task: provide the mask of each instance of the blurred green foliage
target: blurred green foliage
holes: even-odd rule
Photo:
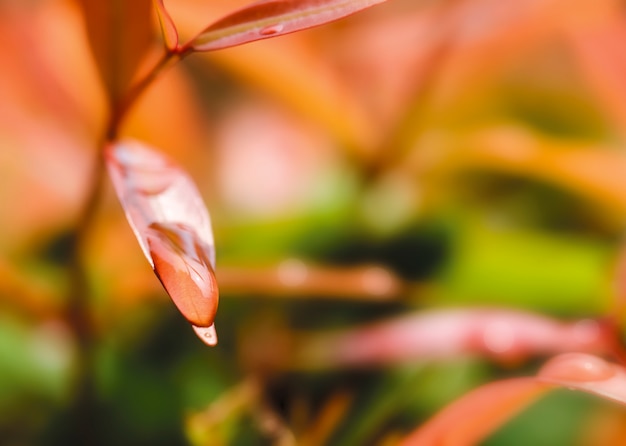
[[[401,43],[419,53],[447,54],[451,59],[421,58],[409,82],[386,127],[379,116],[360,129],[378,136],[377,148],[357,147],[360,133],[349,135],[353,104],[341,97],[359,96],[360,107],[378,101],[376,75],[333,52],[335,43],[360,31],[372,70],[391,76],[384,55],[369,51],[370,39],[382,38],[374,14],[296,36],[273,54],[271,45],[253,47],[275,59],[257,67],[233,51],[187,63],[180,102],[197,113],[202,132],[193,151],[169,149],[196,174],[212,213],[219,268],[236,270],[240,276],[223,287],[216,321],[221,343],[211,350],[199,342],[167,299],[141,257],[118,209],[105,190],[100,219],[84,252],[93,296],[84,297],[93,316],[94,344],[88,346],[94,390],[87,445],[289,445],[286,429],[306,446],[316,446],[315,441],[331,446],[390,445],[464,393],[486,382],[517,375],[533,375],[540,363],[534,358],[518,364],[495,364],[472,353],[442,360],[336,370],[293,370],[287,352],[303,337],[430,308],[493,306],[534,311],[561,319],[604,317],[613,310],[615,270],[625,219],[626,175],[585,176],[585,169],[571,171],[568,154],[584,150],[611,166],[613,154],[623,154],[623,137],[610,106],[591,92],[594,81],[572,71],[571,52],[543,34],[527,54],[515,45],[493,50],[495,61],[471,64],[471,49],[489,54],[489,47],[466,48],[452,35],[442,51],[436,38]],[[7,231],[0,244],[6,251],[0,259],[0,445],[66,445],[78,434],[74,399],[80,382],[82,351],[67,317],[66,298],[75,232],[71,222],[77,206],[72,200],[53,223],[27,209],[45,204],[45,196],[37,203],[10,201],[19,219],[5,209]],[[589,414],[602,405],[593,398],[558,390],[534,404],[483,442],[487,446],[576,445]],[[324,292],[293,291],[284,283],[237,289],[256,268],[279,269],[281,262],[294,258],[335,270],[375,264],[404,286],[400,295],[378,300],[332,294],[342,279],[330,278]],[[253,104],[258,122],[279,109],[280,123],[266,134],[246,135],[252,148],[295,125],[309,143],[287,137],[287,151],[262,155],[279,158],[288,168],[258,177],[267,182],[277,175],[280,186],[268,192],[254,175],[272,166],[246,164],[256,159],[247,152],[228,160],[219,138],[236,112]],[[435,12],[445,17],[457,10],[440,2],[391,2],[379,19],[392,23],[406,12],[426,21]],[[470,79],[461,91],[436,84],[439,77],[467,64],[489,81]],[[497,140],[491,152],[473,141],[475,134],[511,128],[522,129],[525,139]],[[306,47],[317,64],[302,65],[311,89],[297,88],[301,73],[279,68],[302,53]],[[0,148],[17,153],[25,147],[8,120],[0,122]],[[249,209],[228,195],[221,173],[237,172]],[[324,109],[323,75],[334,72],[341,91]],[[158,125],[129,124],[131,136],[158,132]],[[45,7],[67,3],[47,0],[28,5],[37,14],[53,13]],[[509,148],[517,144],[537,155],[530,163]],[[252,376],[261,383],[258,391],[237,391]],[[275,67],[277,80],[293,77],[293,84],[267,81],[266,71]],[[318,98],[308,115],[299,104],[302,99]],[[60,126],[59,133],[68,132],[83,142],[85,132]],[[10,192],[31,198],[42,193],[34,188]],[[518,56],[513,64],[499,63],[500,52]],[[188,128],[167,132],[183,144]],[[65,174],[70,176],[82,158],[74,154]],[[474,12],[487,14],[489,3],[479,1]],[[16,178],[29,170],[7,163]],[[399,42],[413,28],[398,26]],[[182,108],[171,98],[172,116]],[[0,184],[7,190],[16,187],[10,179]],[[328,116],[346,118],[330,126]],[[500,30],[494,28],[492,45],[498,42]],[[11,18],[0,1],[0,14]],[[268,413],[282,422],[267,422]],[[62,147],[62,137],[51,146]]]

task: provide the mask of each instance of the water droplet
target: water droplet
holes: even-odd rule
[[[494,321],[489,323],[484,327],[482,336],[485,347],[490,351],[497,354],[502,354],[512,349],[515,343],[515,334],[508,323],[500,321]]]
[[[193,324],[199,326],[207,326],[213,323],[219,298],[217,283],[210,260],[210,247],[201,241],[192,228],[180,223],[165,224],[161,223],[154,223],[149,226],[146,236],[155,272],[166,290],[181,313]]]
[[[259,31],[259,34],[263,36],[269,36],[274,35],[279,33],[284,30],[284,25],[282,24],[275,24],[273,25],[267,26],[263,28]]]
[[[308,269],[305,263],[297,259],[287,259],[278,265],[277,273],[279,281],[283,283],[286,286],[295,287],[301,285],[306,281],[308,274]]]
[[[218,344],[218,340],[216,331],[214,323],[208,327],[201,327],[193,325],[191,326],[199,338],[206,344],[210,346],[214,346]]]
[[[571,353],[561,355],[549,361],[540,371],[539,376],[554,381],[563,382],[575,382],[599,381],[608,379],[615,375],[616,371],[613,365],[608,363],[602,359],[594,356],[578,353]]]

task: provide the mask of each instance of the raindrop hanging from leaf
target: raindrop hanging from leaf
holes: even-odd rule
[[[108,171],[125,213],[144,253],[164,287],[183,316],[192,324],[197,335],[208,345],[216,345],[217,337],[213,323],[217,308],[219,294],[214,272],[215,258],[214,244],[209,214],[198,191],[188,174],[164,155],[138,141],[123,141],[109,145],[105,153]]]

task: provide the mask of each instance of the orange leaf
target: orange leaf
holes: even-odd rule
[[[155,272],[166,290],[183,315],[195,326],[207,327],[212,325],[217,308],[217,284],[211,263],[207,256],[210,249],[199,239],[193,229],[183,224],[178,223],[169,225],[154,222],[150,225],[146,236]]]
[[[626,51],[624,44],[626,37],[626,22],[619,15],[617,19],[606,21],[600,26],[571,31],[568,36],[568,41],[581,67],[583,73],[587,78],[590,85],[607,110],[612,116],[622,131],[626,126]]]
[[[518,412],[548,390],[547,386],[537,383],[534,378],[519,378],[510,380],[493,382],[476,389],[452,403],[407,437],[401,442],[399,446],[465,446],[478,444],[484,438]]]
[[[168,49],[172,50],[178,47],[178,32],[176,26],[168,12],[165,7],[163,0],[155,0],[155,3],[164,41]]]
[[[111,0],[107,1],[89,0],[79,0],[85,16],[88,37],[97,66],[110,98],[114,101],[118,100],[128,86],[142,58],[151,45],[153,35],[150,0]]]
[[[626,157],[623,152],[607,147],[601,147],[566,141],[551,140],[546,138],[540,138],[531,133],[521,129],[501,127],[484,131],[464,140],[462,149],[455,152],[451,162],[458,167],[467,168],[492,169],[530,177],[549,182],[572,191],[606,206],[608,210],[617,209],[621,216],[626,206]]]
[[[579,353],[568,353],[556,357],[545,364],[536,377],[520,378],[489,383],[465,395],[445,408],[403,440],[400,446],[457,446],[477,444],[517,412],[549,389],[548,384],[579,390],[626,405],[626,369],[595,356]]]

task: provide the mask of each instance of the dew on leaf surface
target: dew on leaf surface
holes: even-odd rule
[[[126,140],[109,145],[105,153],[106,164],[115,189],[130,224],[145,255],[160,281],[178,309],[192,325],[206,328],[212,326],[217,308],[219,296],[214,270],[215,258],[213,237],[209,214],[193,179],[175,161],[140,141]],[[218,341],[214,334],[210,343],[203,339],[208,345],[213,345]]]
[[[267,26],[260,29],[259,34],[263,36],[269,36],[274,35],[279,33],[284,30],[284,25],[280,24],[275,24],[273,25]]]
[[[217,282],[209,259],[210,249],[197,235],[193,229],[181,223],[166,224],[160,223],[154,223],[149,226],[147,237],[149,249],[154,265],[155,272],[173,301],[185,318],[194,325],[201,327],[207,327],[213,324],[219,297]]]
[[[542,369],[540,373],[540,377],[550,380],[570,382],[582,382],[607,380],[616,374],[615,366],[597,357],[585,354],[577,353],[572,353],[559,356],[548,362]]]

